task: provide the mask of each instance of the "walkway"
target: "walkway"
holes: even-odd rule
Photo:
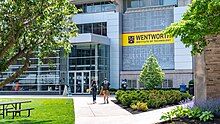
[[[117,105],[112,102],[111,102],[108,104],[103,104],[103,98],[99,97],[97,98],[97,102],[96,104],[92,104],[92,97],[84,96],[79,96],[75,97],[72,98],[74,98],[75,116],[75,124],[153,124],[157,122],[160,122],[160,118],[162,114],[162,113],[167,112],[174,108],[175,107],[172,107],[156,110],[142,113],[134,115],[123,109]],[[109,99],[114,100],[115,100],[114,96]]]

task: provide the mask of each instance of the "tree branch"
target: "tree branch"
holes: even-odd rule
[[[14,62],[20,57],[25,55],[25,52],[29,49],[25,48],[24,49],[19,51],[17,54],[12,57],[5,63],[1,64],[0,70],[0,74],[1,73],[7,69],[12,63],[13,65],[13,61]]]
[[[0,83],[0,88],[1,88],[15,80],[17,78],[25,71],[29,68],[30,64],[30,56],[32,52],[33,51],[28,51],[28,53],[26,55],[26,59],[24,63],[23,67],[18,70],[12,75]]]

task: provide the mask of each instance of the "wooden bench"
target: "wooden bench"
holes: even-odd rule
[[[34,109],[35,108],[23,108],[25,109],[12,110],[7,110],[6,114],[7,113],[12,113],[13,115],[12,114],[12,119],[14,119],[14,116],[18,115],[16,114],[19,113],[19,117],[22,110],[23,111],[28,111],[28,116],[27,117],[31,116],[30,115],[30,111]]]

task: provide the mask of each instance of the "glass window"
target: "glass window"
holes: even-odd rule
[[[87,4],[76,5],[77,8],[81,10],[79,13],[89,13],[100,12],[113,11],[117,8],[116,7],[114,3],[110,1],[105,1],[107,2],[99,2]]]
[[[108,23],[104,22],[102,24],[102,34],[103,36],[107,36],[107,24]]]
[[[94,3],[94,12],[101,12],[101,3]]]
[[[162,88],[172,88],[173,86],[173,81],[169,79],[165,79],[162,85]]]
[[[116,9],[115,5],[111,2],[103,2],[102,5],[102,12],[110,11],[114,11]]]
[[[91,13],[95,12],[95,8],[93,3],[91,4],[87,4],[86,7],[86,11],[87,13]]]
[[[96,23],[94,24],[93,25],[93,32],[94,34],[98,34],[101,35],[101,23]]]
[[[78,32],[79,34],[83,33],[83,25],[79,24],[78,26],[77,24]]]
[[[139,4],[140,0],[128,0],[128,3],[127,4],[128,8],[135,8],[139,7]]]
[[[107,23],[105,22],[99,22],[101,23],[96,23],[82,24],[78,24],[77,26],[79,30],[79,33],[92,33],[100,35],[107,36]]]
[[[82,33],[92,33],[92,24],[84,24],[84,32]]]

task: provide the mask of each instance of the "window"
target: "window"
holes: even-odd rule
[[[96,23],[94,24],[93,25],[93,33],[96,34],[102,35],[101,34],[101,32],[102,28],[101,30],[102,26],[101,25],[103,24],[99,23]]]
[[[137,87],[137,80],[127,80],[128,88],[131,89],[136,89]]]
[[[162,88],[173,88],[173,81],[170,79],[165,79],[162,85]]]
[[[129,7],[127,8],[135,8],[139,7],[139,2],[141,1],[137,0],[128,0],[127,6]]]
[[[78,33],[81,33],[79,34],[84,33],[91,33],[100,35],[107,36],[107,24],[106,22],[102,22],[100,23],[95,23],[83,24],[79,24],[77,25],[78,29]]]
[[[87,4],[76,5],[77,8],[83,10],[79,13],[91,13],[102,12],[113,11],[117,8],[116,7],[114,3],[110,1],[105,1],[107,2],[99,2]]]
[[[83,30],[84,32],[82,33],[92,33],[92,24],[84,24],[83,27],[84,27]]]
[[[104,2],[104,4],[102,4],[102,12],[110,11],[114,11],[116,9],[115,5],[111,2]]]

